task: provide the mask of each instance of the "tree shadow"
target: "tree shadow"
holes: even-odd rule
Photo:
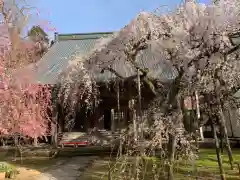
[[[9,158],[5,158],[7,163],[13,165],[18,169],[20,173],[17,175],[17,179],[20,180],[35,180],[46,179],[61,180],[65,179],[70,180],[76,180],[80,175],[92,162],[96,157],[82,156],[79,156],[75,157],[61,157],[49,158],[41,159],[37,158],[33,159],[24,159],[22,160],[18,159],[14,161],[9,160]]]

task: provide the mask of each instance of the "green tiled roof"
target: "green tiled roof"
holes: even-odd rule
[[[151,50],[152,49],[148,49],[144,51],[136,58],[136,64],[138,64],[141,68],[146,69],[146,68],[150,70],[148,74],[148,76],[152,78],[161,80],[163,82],[167,82],[172,80],[176,77],[177,73],[169,63],[164,61],[159,61],[159,55],[153,54]],[[116,71],[120,75],[125,78],[136,75],[136,68],[130,63],[125,59],[125,56],[120,57],[122,58],[117,58],[110,63],[111,68]],[[112,73],[108,71],[101,73],[102,68],[106,67],[108,63],[108,62],[105,64],[103,63],[94,68],[92,74],[93,78],[97,81],[107,81],[116,78],[116,76]],[[96,58],[102,61],[101,62],[106,59],[107,60],[109,59],[107,54],[100,56]],[[111,48],[108,49],[111,50]],[[104,54],[104,52],[101,53]]]
[[[35,77],[36,81],[45,84],[56,84],[58,81],[60,73],[61,73],[67,69],[69,63],[74,57],[77,54],[84,56],[88,55],[92,51],[95,46],[98,39],[104,37],[114,34],[109,32],[104,33],[96,33],[74,34],[58,34],[56,38],[57,41],[49,50],[37,64],[37,67],[35,71]],[[159,79],[163,81],[167,81],[175,77],[175,73],[170,65],[166,62],[158,61],[159,55],[153,54],[150,49],[139,55],[136,62],[140,67],[145,68],[151,69],[148,76]],[[125,60],[125,56],[121,54],[121,58],[114,60],[111,66],[112,68],[125,78],[136,74],[136,69],[129,63]],[[101,73],[103,67],[99,66],[100,67],[96,66],[96,71],[90,71],[90,73],[96,81],[107,81],[116,78],[114,74],[108,71]],[[112,44],[115,48],[115,45],[121,46],[121,39],[126,39],[125,35],[123,36],[119,35],[116,39],[110,42],[105,49],[98,53],[100,57],[92,57],[98,59],[105,60],[112,59],[104,52],[109,50],[112,51]]]
[[[45,84],[53,84],[57,83],[59,74],[64,71],[67,67],[69,63],[73,58],[75,54],[79,54],[83,56],[89,54],[94,47],[96,43],[99,38],[107,36],[111,34],[113,34],[109,32],[105,32],[107,33],[100,33],[78,34],[61,34],[57,35],[57,41],[49,50],[43,57],[40,61],[37,62],[37,68],[35,72],[36,80],[38,82]]]

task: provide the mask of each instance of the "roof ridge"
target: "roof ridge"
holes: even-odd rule
[[[81,40],[87,40],[96,39],[100,39],[100,37],[82,37],[84,38],[79,38],[65,39],[61,39],[61,41],[68,41]]]
[[[97,32],[83,33],[57,33],[58,36],[63,36],[78,35],[88,35],[103,34],[112,34],[116,31],[110,31],[112,32],[109,31],[107,32]]]
[[[97,39],[107,36],[111,35],[115,32],[96,32],[92,33],[86,33],[70,34],[60,34],[56,33],[56,37],[55,37],[57,41],[75,40],[84,40]]]

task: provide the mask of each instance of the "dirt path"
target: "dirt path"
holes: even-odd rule
[[[16,180],[76,180],[80,176],[82,172],[89,164],[90,163],[98,157],[92,156],[76,156],[78,157],[73,157],[60,160],[61,161],[56,162],[56,164],[47,169],[41,170],[33,170],[25,168],[19,168],[20,172],[21,173],[17,176]]]

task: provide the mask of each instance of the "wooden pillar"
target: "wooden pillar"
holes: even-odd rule
[[[105,117],[103,112],[101,115],[101,116],[98,121],[99,129],[104,129],[104,123]]]
[[[84,119],[84,131],[87,132],[88,132],[88,130],[90,127],[90,122],[91,124],[90,119],[90,113],[91,112],[87,111],[85,116]]]
[[[123,112],[124,114],[123,113],[124,117],[124,128],[128,127],[129,115],[129,108],[127,107],[125,107]]]
[[[134,141],[137,142],[138,140],[138,130],[136,118],[136,110],[133,110],[133,123],[134,137]]]
[[[63,116],[64,118],[64,115],[62,107],[59,105],[57,109],[58,113],[57,115],[57,119],[56,119],[58,124],[59,124],[58,128],[58,132],[64,132],[65,128],[64,129],[65,125],[65,122]]]
[[[118,126],[118,129],[121,129],[121,125],[120,110],[120,81],[118,78],[117,83],[117,111],[118,117],[117,115],[118,119],[118,124],[117,122]]]
[[[228,119],[230,126],[232,139],[234,136],[234,132],[232,122],[232,116],[233,118],[232,113],[232,109],[228,108],[227,107],[226,111],[228,118]]]
[[[58,132],[57,134],[57,130],[56,126],[57,128],[56,124],[52,123],[51,125],[51,129],[52,133],[51,132],[52,136],[51,135],[52,139],[51,137],[51,143],[53,146],[57,146],[57,136]]]
[[[127,125],[132,124],[133,124],[134,118],[134,103],[135,103],[133,99],[132,99],[128,101],[128,113],[127,122],[128,120]]]
[[[100,129],[104,128],[104,115],[102,111],[102,109],[98,108],[97,108],[94,115],[94,127],[98,128],[96,129]]]
[[[57,141],[58,137],[57,122],[58,112],[53,112],[54,114],[53,118],[53,122],[51,122],[51,142],[52,146],[55,146],[56,148],[58,141],[57,143],[58,139]]]
[[[120,112],[121,114],[120,109],[120,81],[118,78],[117,83],[117,104],[118,120],[118,125],[119,137],[120,141],[119,143],[119,147],[120,157],[122,154],[123,149],[122,144],[123,144],[121,131],[122,127],[121,117]]]
[[[115,127],[116,129],[115,124],[114,113],[114,109],[111,109],[111,128],[112,134],[114,134],[116,130]]]

